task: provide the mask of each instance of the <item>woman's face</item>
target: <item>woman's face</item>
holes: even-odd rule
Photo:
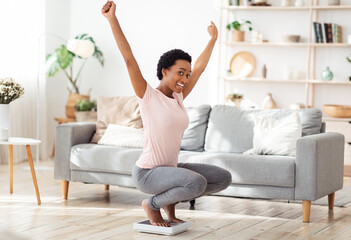
[[[163,77],[162,82],[163,80],[168,87],[168,88],[172,90],[173,92],[180,93],[188,82],[191,72],[191,65],[188,61],[184,60],[176,60],[175,64],[168,69],[163,69],[162,71]]]

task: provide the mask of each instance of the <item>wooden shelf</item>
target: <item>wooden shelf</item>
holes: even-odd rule
[[[315,47],[351,47],[351,44],[343,43],[308,43],[304,42],[298,43],[270,42],[221,42],[221,44],[229,46],[245,46],[270,47],[306,47],[310,46]]]
[[[276,10],[297,10],[308,10],[311,8],[308,6],[296,7],[292,6],[290,7],[272,6],[225,6],[220,8],[223,8],[221,9],[234,10],[255,10],[253,11],[260,10],[269,10],[267,11]]]
[[[291,6],[284,7],[280,6],[227,6],[221,7],[221,9],[232,10],[239,10],[262,11],[270,11],[274,10],[281,11],[299,11],[304,10],[302,11],[311,10],[349,10],[351,9],[351,5],[341,5],[337,6],[303,6],[299,7]]]
[[[304,79],[288,80],[270,79],[266,79],[254,77],[243,78],[239,78],[231,76],[222,76],[221,78],[226,81],[248,82],[264,82],[283,83],[288,83],[286,84],[293,83],[312,84],[316,84],[339,85],[351,85],[351,82],[345,81],[334,81],[312,80],[313,79],[308,80]]]

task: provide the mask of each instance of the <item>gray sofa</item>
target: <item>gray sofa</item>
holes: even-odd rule
[[[297,142],[296,157],[271,155],[243,155],[245,151],[252,148],[253,131],[254,123],[250,114],[263,115],[277,119],[291,114],[293,110],[284,109],[274,110],[263,110],[245,109],[222,105],[217,105],[212,108],[208,104],[194,108],[188,108],[190,123],[188,128],[185,132],[179,157],[179,162],[188,162],[212,164],[229,170],[232,175],[232,184],[225,190],[217,194],[225,196],[293,200],[303,200],[303,208],[304,222],[309,222],[311,202],[327,195],[329,196],[329,208],[333,209],[334,192],[343,188],[344,145],[344,136],[338,133],[324,133],[325,126],[322,122],[322,112],[317,109],[306,109],[298,110],[302,124],[302,137]],[[95,144],[89,143],[95,131],[95,123],[70,123],[57,126],[56,131],[55,162],[55,179],[62,180],[63,188],[63,197],[67,199],[69,181],[91,183],[129,187],[135,187],[132,181],[131,174],[133,166],[143,150]]]

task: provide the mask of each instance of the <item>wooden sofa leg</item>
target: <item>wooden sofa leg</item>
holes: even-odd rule
[[[194,207],[195,203],[195,199],[191,200],[190,203],[191,207]]]
[[[328,195],[328,201],[329,209],[332,210],[333,210],[335,196],[335,192],[333,193]]]
[[[109,190],[109,185],[105,185],[105,190]]]
[[[310,213],[311,205],[311,201],[305,200],[304,199],[302,203],[303,205],[303,221],[304,223],[308,223],[310,219]]]
[[[68,195],[69,183],[69,181],[62,180],[62,195],[63,199],[67,199]]]

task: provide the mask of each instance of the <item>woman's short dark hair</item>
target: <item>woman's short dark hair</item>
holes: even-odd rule
[[[162,69],[168,69],[175,64],[176,60],[185,60],[189,62],[191,64],[192,59],[190,55],[182,50],[178,49],[174,49],[164,53],[160,58],[157,67],[157,76],[159,80],[162,80],[163,75],[162,74]]]

